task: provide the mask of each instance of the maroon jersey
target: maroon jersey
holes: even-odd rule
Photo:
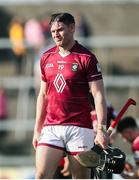
[[[132,149],[134,154],[134,158],[136,162],[136,164],[138,164],[139,166],[139,136],[137,136],[133,142],[132,145]]]
[[[41,59],[41,66],[42,80],[48,84],[48,89],[47,94],[48,100],[47,109],[46,107],[47,114],[45,120],[44,125],[74,125],[82,127],[92,128],[92,123],[90,115],[91,108],[88,99],[89,87],[88,82],[102,79],[102,76],[99,64],[94,54],[93,54],[88,50],[84,47],[76,42],[69,52],[69,54],[65,56],[60,55],[59,48],[56,46],[44,53]]]

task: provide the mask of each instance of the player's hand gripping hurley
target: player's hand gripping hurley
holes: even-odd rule
[[[120,174],[124,168],[125,160],[126,157],[124,153],[120,149],[109,146],[108,147],[107,149],[103,149],[99,146],[98,145],[94,145],[94,146],[91,150],[82,152],[76,155],[76,157],[80,164],[86,167],[95,168],[98,173],[100,169],[102,171],[104,170],[108,172],[112,172],[118,174]],[[136,103],[134,99],[129,98],[120,111],[117,116],[112,122],[110,126],[107,131],[109,136],[110,136],[113,131],[120,120],[130,105],[136,105]]]

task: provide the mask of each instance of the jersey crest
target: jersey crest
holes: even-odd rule
[[[72,63],[72,71],[77,71],[78,69],[78,64],[76,63]]]

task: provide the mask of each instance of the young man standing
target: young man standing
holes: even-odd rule
[[[51,15],[50,28],[52,37],[56,45],[42,55],[40,63],[41,69],[41,77],[42,77],[39,95],[38,95],[36,111],[36,120],[34,130],[33,145],[36,150],[36,178],[40,179],[44,178],[48,179],[52,179],[60,160],[63,156],[65,152],[68,154],[72,176],[75,179],[79,179],[90,178],[90,170],[80,165],[75,156],[77,153],[84,151],[89,150],[93,147],[94,143],[99,144],[102,148],[106,148],[108,143],[108,137],[106,131],[106,125],[107,113],[106,102],[104,93],[104,89],[101,71],[99,64],[94,54],[74,40],[75,24],[74,17],[68,13],[60,13]],[[90,89],[94,98],[94,99],[98,121],[97,133],[95,139],[92,128],[92,122],[90,114],[91,108],[87,97]]]

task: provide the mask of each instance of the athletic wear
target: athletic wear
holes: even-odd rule
[[[48,86],[47,96],[48,98],[47,114],[45,120],[44,125],[71,125],[89,128],[92,128],[92,122],[90,114],[91,108],[90,104],[88,101],[88,97],[89,87],[88,82],[102,79],[101,69],[97,60],[94,54],[93,54],[84,47],[76,42],[69,52],[65,57],[59,53],[59,48],[56,46],[44,53],[41,59],[41,76],[43,81],[47,82]]]
[[[82,151],[86,151],[91,149],[94,145],[94,134],[92,129],[87,128],[83,128],[75,126],[66,126],[57,125],[53,126],[45,126],[42,130],[38,143],[38,147],[40,145],[48,146],[56,148],[61,149],[72,155],[76,155],[78,153]]]

